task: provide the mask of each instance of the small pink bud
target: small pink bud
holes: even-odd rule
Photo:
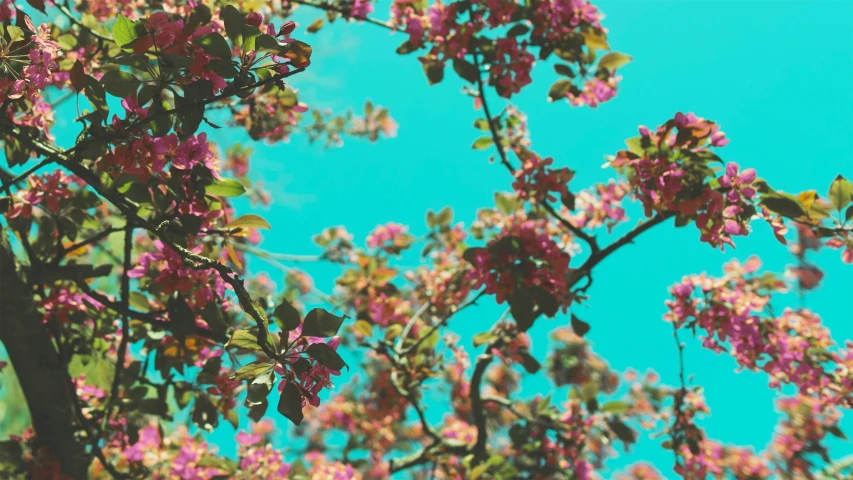
[[[287,22],[283,24],[279,31],[278,36],[287,36],[289,35],[295,30],[296,26],[295,22],[291,21],[287,21]]]
[[[738,164],[734,163],[735,162],[731,162],[727,164],[726,169],[726,174],[730,176],[731,177],[733,177],[738,176],[737,175],[739,168]]]
[[[756,169],[751,168],[742,172],[739,178],[741,183],[748,184],[755,180],[756,176]]]
[[[252,12],[247,16],[246,20],[246,24],[252,26],[259,27],[263,20],[263,15],[257,12]]]

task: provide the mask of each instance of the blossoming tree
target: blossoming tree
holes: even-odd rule
[[[766,452],[715,442],[694,421],[708,410],[699,388],[686,384],[662,385],[655,376],[613,372],[583,338],[592,327],[571,312],[585,301],[600,263],[651,228],[693,228],[708,248],[727,248],[755,222],[768,222],[776,234],[799,257],[796,288],[812,289],[823,274],[805,258],[808,249],[839,248],[842,262],[853,263],[853,185],[840,175],[824,190],[794,194],[773,190],[753,169],[723,160],[727,137],[716,123],[690,113],[676,113],[653,128],[644,127],[608,160],[615,179],[586,187],[573,184],[573,170],[533,151],[524,114],[509,104],[494,107],[530,85],[535,59],[562,76],[547,92],[550,100],[591,109],[615,97],[627,55],[610,50],[600,11],[586,0],[394,2],[388,20],[379,20],[369,0],[211,1],[140,1],[0,0],[0,133],[6,160],[2,173],[0,253],[0,336],[23,393],[33,426],[0,442],[2,475],[23,478],[386,478],[393,474],[424,478],[598,478],[605,462],[646,434],[672,452],[673,472],[684,478],[812,478],[822,466],[830,476],[853,464],[826,449],[827,435],[843,437],[839,416],[853,405],[853,343],[834,343],[816,313],[803,309],[773,310],[770,299],[790,286],[754,259],[727,264],[721,276],[693,275],[676,282],[665,305],[680,355],[683,336],[698,336],[705,348],[731,355],[742,368],[767,373],[768,388],[794,387],[795,394],[778,400],[785,416]],[[245,267],[254,255],[276,262],[289,256],[261,249],[259,233],[269,222],[250,211],[236,213],[229,199],[247,194],[254,204],[270,202],[261,185],[249,179],[251,149],[212,142],[216,128],[245,128],[252,139],[276,142],[300,134],[334,145],[347,135],[376,140],[397,128],[386,110],[367,103],[362,115],[310,111],[287,81],[310,67],[312,50],[289,18],[297,5],[317,8],[326,15],[307,26],[308,33],[341,18],[400,33],[396,53],[418,58],[431,85],[456,74],[475,103],[473,149],[495,154],[510,186],[468,226],[454,222],[450,208],[426,214],[426,234],[416,237],[394,222],[377,228],[361,246],[340,226],[315,235],[320,260],[341,267],[334,295],[326,295],[301,271],[288,269],[283,290]],[[452,334],[454,316],[490,299],[506,307],[506,314],[471,339]],[[210,431],[224,421],[237,429],[238,458],[220,455],[186,424]],[[547,316],[568,319],[551,333],[556,347],[546,359],[533,358],[528,330]],[[543,368],[554,385],[570,387],[567,400],[552,399],[519,390],[519,378]],[[61,102],[78,101],[76,141],[62,146],[50,131]],[[287,417],[302,440],[286,455],[271,445],[269,416]],[[425,413],[426,389],[445,386],[444,420],[436,424]],[[664,475],[648,464],[636,464],[620,478],[653,479]],[[401,252],[421,248],[422,264],[411,270],[398,265]],[[639,203],[646,219],[632,225],[625,212],[628,202]],[[619,236],[607,245],[595,235],[603,227]],[[326,308],[305,309],[308,296],[321,299]],[[342,450],[327,447],[331,437],[346,439]]]

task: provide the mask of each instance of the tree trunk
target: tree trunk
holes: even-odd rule
[[[13,254],[5,229],[0,228],[0,338],[5,346],[25,396],[39,444],[48,447],[53,456],[61,463],[62,471],[76,480],[87,478],[89,458],[82,444],[75,439],[73,400],[66,386],[66,373],[59,355],[36,310],[32,288],[27,285],[20,265]]]

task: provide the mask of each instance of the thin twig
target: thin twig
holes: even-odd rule
[[[122,335],[117,352],[117,356],[114,376],[110,392],[110,397],[104,412],[101,429],[104,430],[111,416],[112,410],[118,400],[119,388],[123,371],[125,366],[125,358],[130,337],[129,326],[129,316],[126,314],[121,316],[121,329]],[[125,227],[123,268],[120,289],[121,298],[120,307],[125,311],[129,310],[130,291],[129,284],[130,278],[128,274],[131,268],[133,232],[134,228],[130,223]]]
[[[291,0],[291,3],[307,6],[321,10],[335,12],[340,14],[347,19],[362,21],[391,30],[394,32],[401,31],[393,26],[388,22],[384,22],[380,20],[372,18],[351,16],[351,9],[347,9],[330,3],[316,2],[309,0]]]

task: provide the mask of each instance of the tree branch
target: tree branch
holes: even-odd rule
[[[474,60],[474,64],[478,72],[477,76],[478,98],[480,99],[493,142],[499,154],[501,162],[507,169],[511,175],[515,176],[516,172],[508,158],[506,151],[502,142],[502,137],[498,131],[489,109],[488,102],[486,98],[484,82],[480,73],[480,66],[478,54],[475,50],[472,54]],[[544,201],[537,204],[544,208],[548,213],[569,230],[572,234],[581,239],[589,245],[593,254],[597,253],[599,249],[596,239],[572,224],[558,213],[551,205]]]
[[[38,442],[49,449],[51,453],[60,463],[63,472],[73,478],[87,478],[88,458],[83,445],[75,439],[76,428],[73,422],[72,399],[66,387],[65,377],[68,373],[63,371],[63,362],[42,323],[33,300],[34,296],[13,253],[5,230],[0,228],[0,263],[3,267],[3,273],[0,277],[0,290],[2,297],[0,304],[0,339],[4,343],[26,399]]]

